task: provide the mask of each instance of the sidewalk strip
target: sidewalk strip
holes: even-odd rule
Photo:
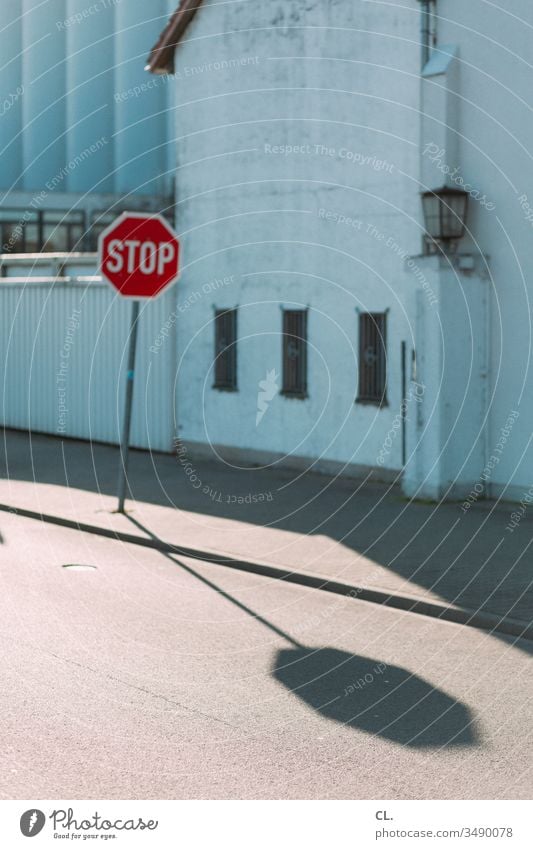
[[[533,624],[479,610],[475,611],[454,606],[449,606],[410,595],[358,586],[315,573],[287,571],[282,567],[266,563],[246,561],[208,551],[179,546],[162,540],[118,531],[65,518],[0,503],[0,511],[70,529],[103,537],[127,544],[141,546],[165,553],[173,554],[258,575],[340,595],[396,609],[475,628],[533,640]]]

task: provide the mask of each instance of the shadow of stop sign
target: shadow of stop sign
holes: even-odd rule
[[[100,234],[99,241],[99,268],[103,278],[109,282],[123,297],[135,299],[149,299],[157,296],[177,279],[179,270],[179,242],[176,235],[170,226],[161,215],[125,212]]]

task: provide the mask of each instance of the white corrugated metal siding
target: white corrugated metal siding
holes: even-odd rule
[[[2,308],[0,312],[1,418],[3,426],[112,443],[118,443],[122,416],[131,304],[115,295],[109,286],[99,281],[76,278],[67,281],[29,277],[9,277],[0,280],[2,291]],[[132,446],[168,452],[171,448],[174,426],[173,402],[175,362],[174,327],[156,354],[149,351],[175,307],[175,290],[171,289],[157,300],[141,304],[132,426]],[[85,274],[94,274],[94,270],[88,269]]]

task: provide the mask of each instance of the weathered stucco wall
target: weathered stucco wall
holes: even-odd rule
[[[177,208],[185,264],[177,296],[181,304],[205,286],[208,293],[179,315],[178,327],[177,421],[180,436],[186,440],[374,466],[401,403],[401,341],[413,347],[412,304],[417,281],[402,257],[421,252],[421,221],[416,185],[419,169],[419,9],[416,1],[404,8],[358,2],[285,2],[217,4],[202,9],[176,54]],[[276,395],[256,428],[258,384],[272,368],[281,373],[281,305],[309,307],[309,397],[302,401]],[[357,388],[357,311],[388,311],[389,406],[383,409],[354,404]],[[213,308],[239,305],[238,393],[223,393],[212,389]],[[401,440],[396,437],[384,457],[383,469],[401,468]],[[212,292],[211,281],[232,276],[232,282]]]

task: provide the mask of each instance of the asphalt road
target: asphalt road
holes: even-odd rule
[[[0,795],[3,799],[254,798],[410,799],[417,798],[530,799],[533,788],[532,643],[496,638],[483,632],[214,566],[175,557],[7,515],[0,515],[0,665]],[[62,568],[68,562],[98,567],[82,571]]]

